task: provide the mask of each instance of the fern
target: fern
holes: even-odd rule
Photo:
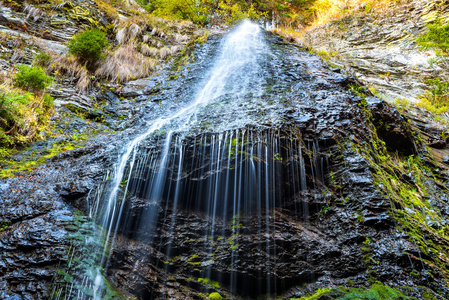
[[[449,53],[449,22],[445,23],[439,18],[432,23],[426,25],[426,31],[422,35],[417,38],[417,43],[423,50],[434,49],[439,53],[447,56]]]

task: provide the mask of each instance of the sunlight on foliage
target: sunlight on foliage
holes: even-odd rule
[[[393,0],[316,0],[310,8],[313,13],[313,20],[312,25],[318,25],[326,23],[331,20],[344,17],[344,16],[356,13],[370,13],[376,10],[380,10],[385,8],[388,4],[394,2],[398,2]]]
[[[219,1],[207,0],[157,0],[149,2],[142,0],[138,3],[144,8],[156,16],[171,19],[186,20],[190,20],[195,23],[201,25],[205,25],[210,23],[225,22],[229,24],[233,24],[244,19],[258,20],[268,15],[267,11],[264,10],[263,7],[256,7],[254,3],[249,5],[244,1],[220,0]]]
[[[233,24],[245,19],[258,20],[267,14],[265,13],[258,12],[255,8],[253,4],[246,8],[239,4],[229,0],[225,0],[219,2],[218,14],[222,16],[228,24]]]
[[[151,11],[155,15],[161,17],[172,19],[186,20],[190,20],[196,23],[201,25],[206,24],[209,19],[208,8],[204,3],[206,1],[186,0],[173,0],[169,1],[163,0],[154,0],[149,4],[144,7]]]
[[[449,111],[449,83],[443,81],[438,78],[434,79],[430,79],[426,82],[431,85],[427,93],[422,96],[417,104],[418,107],[425,109],[435,114],[440,114]]]
[[[417,42],[423,50],[434,49],[437,51],[437,54],[445,56],[449,55],[449,22],[445,22],[438,17],[434,22],[426,25],[426,31],[422,35],[418,37]]]
[[[407,100],[405,99],[401,99],[397,98],[399,99],[394,100],[392,104],[396,109],[402,113],[403,112],[411,107],[411,103]]]

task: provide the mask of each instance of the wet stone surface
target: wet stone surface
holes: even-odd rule
[[[226,157],[214,160],[211,139],[214,134],[237,132],[255,136],[248,142],[260,140],[260,132],[277,132],[280,150],[264,161],[247,156],[241,163],[257,162],[276,165],[286,179],[280,185],[286,191],[281,200],[235,218],[235,210],[222,217],[212,218],[203,202],[172,204],[169,197],[156,201],[137,188],[125,197],[127,209],[112,251],[106,277],[126,294],[142,299],[155,298],[199,299],[199,294],[219,291],[222,295],[245,299],[269,294],[286,298],[297,297],[319,288],[343,285],[365,286],[373,278],[391,286],[426,286],[448,296],[446,284],[438,274],[431,280],[409,274],[417,271],[425,274],[418,247],[410,242],[408,236],[398,230],[389,212],[391,205],[374,184],[371,164],[350,144],[368,145],[372,136],[366,115],[371,111],[373,124],[387,124],[395,130],[385,132],[377,125],[377,134],[394,152],[399,139],[408,155],[419,151],[405,119],[386,103],[375,98],[364,99],[348,90],[349,83],[357,83],[356,79],[342,70],[327,67],[316,55],[305,52],[273,35],[264,33],[271,53],[262,60],[260,73],[263,80],[259,98],[248,95],[235,99],[225,94],[209,107],[201,107],[188,128],[176,133],[188,159],[199,154],[194,149],[204,137],[204,158],[187,173],[178,174],[173,166],[167,169],[177,176],[165,178],[175,186],[180,177],[198,195],[203,183],[208,183],[218,174],[232,173],[232,168],[225,166],[213,172],[208,170],[217,162],[228,162]],[[68,238],[78,227],[73,227],[76,208],[88,213],[91,202],[86,201],[99,185],[108,188],[108,175],[127,142],[144,131],[157,118],[169,115],[190,101],[211,63],[210,56],[217,53],[219,38],[214,37],[195,52],[196,61],[180,71],[177,78],[169,80],[171,70],[166,70],[152,80],[150,92],[137,86],[134,94],[131,85],[122,92],[129,109],[120,110],[116,95],[105,93],[103,97],[112,104],[111,113],[116,114],[132,111],[130,119],[120,124],[122,132],[93,138],[86,147],[59,154],[29,176],[0,180],[0,224],[9,224],[0,230],[0,297],[6,299],[48,299],[55,272],[67,266],[69,249],[74,243]],[[139,148],[140,154],[161,152],[170,124],[146,139]],[[305,171],[302,177],[288,177],[288,171],[302,164]],[[138,224],[141,215],[156,217],[144,226]],[[246,144],[237,140],[234,146],[241,147],[247,152]],[[152,174],[151,165],[141,162],[148,174]],[[131,180],[137,183],[145,177],[134,174]],[[369,248],[364,247],[366,239],[370,240]],[[367,251],[374,262],[366,259]],[[277,184],[270,185],[276,193]]]

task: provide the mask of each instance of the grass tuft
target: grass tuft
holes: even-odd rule
[[[133,79],[145,77],[151,74],[152,71],[155,70],[156,65],[156,61],[146,57],[142,54],[138,52],[135,44],[133,43],[121,46],[116,50],[108,55],[100,64],[95,74],[97,77],[106,78],[118,82],[128,81]]]
[[[86,67],[79,62],[74,56],[62,55],[54,53],[50,53],[51,61],[50,65],[47,70],[57,79],[63,76],[74,77],[77,81],[76,88],[82,91],[86,91],[91,83],[91,77],[89,72]]]

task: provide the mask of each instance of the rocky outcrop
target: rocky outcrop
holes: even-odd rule
[[[331,57],[331,62],[341,67],[345,66],[365,84],[373,89],[384,99],[391,102],[398,99],[405,99],[415,103],[427,88],[426,79],[438,77],[448,78],[447,68],[442,65],[430,63],[435,54],[431,51],[421,51],[415,41],[418,35],[425,31],[425,24],[433,20],[437,13],[444,13],[444,6],[438,5],[436,1],[428,1],[414,0],[412,1],[400,1],[396,3],[389,3],[386,8],[372,12],[356,11],[345,17],[311,29],[306,31],[303,36],[303,42],[314,49],[327,52]]]
[[[75,222],[75,207],[84,208],[86,203],[72,201],[79,200],[93,188],[104,173],[106,164],[99,145],[105,145],[105,138],[95,144],[54,158],[44,166],[35,171],[30,175],[7,179],[3,179],[0,185],[0,204],[2,208],[0,215],[0,246],[1,250],[0,261],[0,295],[2,299],[49,299],[52,291],[52,284],[55,275],[68,261],[68,253],[71,243],[69,239],[70,233],[67,228]]]
[[[265,296],[288,298],[299,297],[318,288],[341,286],[365,287],[375,280],[401,289],[410,296],[422,297],[423,293],[448,297],[445,268],[447,253],[446,237],[441,231],[448,220],[446,190],[445,182],[427,180],[437,173],[435,166],[426,170],[426,175],[412,168],[414,161],[408,155],[420,156],[425,162],[429,155],[414,138],[407,120],[385,102],[369,94],[356,79],[342,69],[329,67],[316,56],[266,32],[270,56],[264,60],[260,72],[267,80],[263,95],[257,99],[243,97],[230,108],[227,94],[214,106],[201,108],[181,143],[174,145],[167,171],[177,175],[164,177],[168,190],[180,182],[193,188],[175,205],[168,191],[159,199],[152,199],[145,191],[137,189],[139,181],[150,180],[153,171],[147,160],[138,161],[144,172],[130,176],[130,183],[137,187],[123,194],[124,213],[105,275],[118,289],[116,297],[133,295],[139,299],[163,298],[196,299],[216,290],[225,296],[245,299]],[[185,104],[211,64],[209,58],[219,47],[218,38],[214,37],[193,53],[195,60],[179,71],[165,69],[142,88],[139,82],[130,83],[117,93],[104,92],[100,96],[111,105],[111,114],[121,114],[124,105],[129,107],[127,120],[120,124],[123,132],[96,136],[86,147],[58,154],[28,176],[0,180],[0,225],[0,296],[6,299],[48,299],[53,290],[70,298],[85,278],[84,264],[99,270],[97,248],[89,248],[89,234],[98,229],[89,218],[73,212],[77,209],[89,214],[101,188],[108,189],[114,163],[129,140],[146,129],[157,118],[169,114]],[[214,217],[209,214],[200,192],[220,172],[231,172],[238,164],[217,168],[212,153],[221,132],[247,132],[248,140],[230,140],[241,149],[219,159],[220,163],[239,153],[248,173],[252,170],[251,161],[277,167],[281,180],[268,186],[266,193],[280,191],[283,200],[248,208],[248,214]],[[139,149],[137,157],[160,152],[167,133],[160,131],[146,139]],[[267,144],[276,142],[278,152],[258,156],[248,150],[252,143]],[[178,149],[183,149],[188,172],[178,174],[174,166]],[[424,216],[418,227],[403,215]],[[72,91],[58,90],[69,102],[73,96]],[[404,190],[414,190],[398,199],[395,193]],[[432,241],[427,252],[421,240]],[[277,140],[262,140],[275,132]],[[90,111],[88,99],[81,98],[85,103],[86,112]],[[200,155],[198,165],[188,164]],[[249,194],[254,185],[245,186]]]

